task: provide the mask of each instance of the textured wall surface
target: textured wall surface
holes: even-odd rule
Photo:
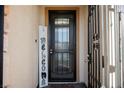
[[[10,6],[8,17],[7,21],[8,21],[9,26],[8,33],[8,43],[6,56],[4,56],[4,86],[7,87],[36,87],[38,82],[38,58],[37,54],[38,50],[38,45],[35,41],[38,37],[39,16],[39,10],[38,6]]]
[[[34,41],[37,39],[38,39],[38,28],[39,24],[44,25],[45,23],[45,6],[9,6],[9,13],[7,16],[6,22],[8,25],[8,32],[7,39],[8,37],[7,43],[6,41],[7,46],[6,48],[7,52],[4,56],[4,86],[7,87],[36,87],[38,83],[38,43]],[[79,55],[79,65],[77,69],[79,69],[79,82],[85,82],[87,85],[88,79],[88,74],[87,55],[87,6],[79,6],[79,19],[80,23],[79,24],[79,37],[76,38],[79,38],[79,51],[80,51],[78,55]]]

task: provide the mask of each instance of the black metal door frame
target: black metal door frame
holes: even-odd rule
[[[49,40],[48,38],[49,45],[48,43],[49,50],[49,54],[48,52],[49,56],[49,82],[75,82],[76,80],[76,11],[74,10],[49,10],[49,30],[48,34]],[[62,16],[67,15],[65,16],[73,15],[74,17],[73,26],[71,27],[74,27],[70,29],[74,29],[73,36],[74,36],[73,39],[73,43],[74,45],[73,46],[75,47],[73,51],[74,53],[74,61],[73,72],[74,74],[73,79],[59,79],[61,80],[57,79],[58,80],[51,79],[51,58],[50,49],[52,48],[53,49],[52,53],[54,50],[53,45],[53,41],[55,40],[52,40],[52,36],[54,36],[54,34],[51,30],[53,29],[53,26],[50,26],[52,25],[50,24],[55,22],[50,19],[54,19],[54,17],[58,14],[60,15],[58,16]]]
[[[100,32],[99,25],[100,27],[99,22],[100,24],[99,19],[99,6],[92,5],[88,7],[88,56],[89,54],[88,61],[89,59],[88,66],[88,87],[92,87],[92,88],[96,87],[100,87],[101,86],[100,79]]]
[[[3,39],[4,25],[4,6],[2,5],[0,5],[0,86],[2,89],[3,85]]]

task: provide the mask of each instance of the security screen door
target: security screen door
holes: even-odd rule
[[[71,11],[63,10],[65,11],[59,10],[49,10],[49,82],[72,82],[76,80],[76,47],[76,15],[76,11]]]

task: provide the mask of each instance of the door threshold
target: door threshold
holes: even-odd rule
[[[48,82],[48,84],[75,84],[80,82]]]

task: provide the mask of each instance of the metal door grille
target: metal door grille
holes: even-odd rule
[[[76,46],[76,33],[75,29],[76,25],[76,11],[70,11],[56,10],[53,10],[49,11],[49,31],[50,35],[49,46],[49,81],[52,82],[74,82],[76,79]]]
[[[99,23],[99,6],[91,5],[93,6],[89,6],[88,9],[88,56],[89,54],[88,61],[89,59],[88,66],[88,87],[92,87],[92,88],[96,87],[96,88],[101,86],[100,81],[100,43],[99,38],[100,38]]]

